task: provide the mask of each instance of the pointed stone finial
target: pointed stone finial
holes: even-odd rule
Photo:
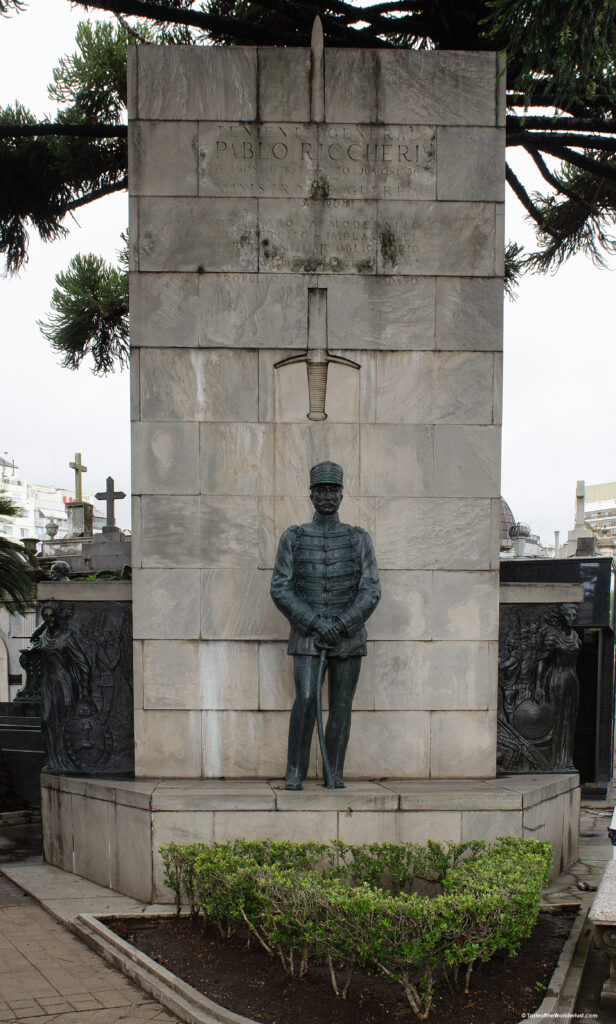
[[[325,118],[324,58],[324,46],[323,29],[320,17],[317,15],[314,20],[311,38],[311,50],[312,54],[311,71],[311,121],[316,122],[323,122]]]

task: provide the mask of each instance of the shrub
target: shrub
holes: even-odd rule
[[[175,891],[178,914],[183,900],[191,906],[191,913],[217,925],[222,936],[230,936],[242,923],[270,955],[277,957],[288,975],[302,977],[313,963],[327,964],[335,994],[346,998],[355,968],[364,967],[381,973],[402,987],[411,1010],[422,1020],[430,1014],[436,980],[442,976],[457,986],[461,966],[465,969],[466,991],[474,964],[488,959],[500,949],[513,956],[536,922],[542,886],[547,883],[552,859],[550,843],[504,838],[489,846],[484,842],[454,843],[352,845],[339,841],[328,844],[238,840],[221,844],[169,844],[161,848],[166,884]],[[416,891],[417,880],[432,883],[436,894],[430,897]]]

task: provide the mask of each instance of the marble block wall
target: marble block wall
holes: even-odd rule
[[[368,623],[369,643],[355,704],[346,770],[347,777],[482,777],[495,775],[499,557],[504,159],[504,84],[495,54],[326,49],[321,72],[308,49],[141,46],[129,51],[132,440],[136,774],[169,777],[282,777],[285,768],[288,715],[293,696],[291,659],[285,654],[288,626],[268,596],[278,536],[288,525],[309,520],[308,469],[316,461],[331,457],[345,467],[345,492],[340,519],[365,527],[374,539],[383,585],[383,600]],[[309,295],[326,293],[326,345],[362,368],[330,364],[325,422],[309,422],[305,365],[273,366],[307,348]],[[311,82],[318,72],[324,91],[324,120],[317,120]]]

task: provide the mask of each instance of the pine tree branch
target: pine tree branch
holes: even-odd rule
[[[604,178],[612,181],[616,181],[616,168],[578,153],[574,150],[566,146],[559,144],[553,140],[547,140],[541,144],[541,150],[564,161],[589,172],[598,178]]]
[[[289,17],[293,12],[306,11],[306,40],[310,36],[315,15],[320,17],[326,38],[338,37],[340,42],[345,41],[350,45],[355,47],[364,45],[376,48],[391,48],[392,44],[365,28],[349,28],[349,20],[346,16],[349,11],[354,22],[366,20],[363,16],[363,9],[353,7],[340,0],[333,0],[322,5],[328,8],[339,11],[344,16],[344,20],[339,20],[319,10],[315,5],[291,0],[286,0],[286,6],[289,10]],[[280,14],[280,0],[256,0],[258,6]],[[392,28],[391,22],[387,19],[382,19],[384,31],[391,32]],[[298,37],[294,37],[296,46]]]
[[[79,198],[71,201],[66,204],[63,209],[67,212],[71,211],[114,192],[123,190],[128,188],[128,179],[127,176],[117,182],[109,184],[98,189],[94,190]]]
[[[603,151],[607,153],[616,152],[616,138],[604,138],[599,136],[568,133],[555,134],[549,133],[529,133],[520,131],[516,133],[507,135],[507,145],[529,145],[539,149],[545,149],[553,144],[589,150]]]
[[[507,129],[513,129],[527,130],[542,129],[558,131],[562,130],[569,131],[581,130],[589,132],[604,132],[610,134],[616,133],[616,119],[607,119],[575,117],[566,117],[520,116],[508,115],[506,119]]]
[[[326,0],[324,6],[340,14],[344,19],[345,25],[352,25],[362,21],[366,22],[379,32],[396,33],[415,24],[414,18],[384,18],[376,5],[358,8],[350,5],[342,0]],[[425,9],[425,0],[411,6],[423,13]],[[366,33],[366,29],[352,29],[354,33],[371,37],[371,33]],[[331,24],[333,20],[323,13],[319,13],[324,26],[326,25],[326,20]],[[274,4],[267,4],[262,0],[258,0],[260,6],[274,6],[278,9],[274,0]],[[391,9],[401,9],[412,5],[398,4]],[[378,43],[382,46],[384,41],[379,39]],[[314,8],[310,9],[314,14]]]
[[[584,206],[591,212],[592,206],[583,198],[568,188],[551,172],[539,151],[535,149],[530,144],[525,147],[531,156],[545,181],[561,194],[573,201]]]
[[[346,25],[369,20],[366,16],[366,11],[371,9],[355,7],[341,0],[325,0],[322,6],[341,15]],[[327,15],[314,4],[302,4],[301,6],[305,7],[311,20],[318,14],[322,21]],[[259,6],[273,6],[276,10],[280,10],[280,5],[274,1],[272,5],[261,0],[257,0]]]
[[[114,14],[133,16],[161,22],[192,26],[207,32],[213,31],[227,34],[234,37],[248,45],[284,45],[297,46],[298,36],[271,31],[263,26],[205,12],[171,7],[148,0],[71,0],[87,10],[93,8],[110,11]]]
[[[425,11],[425,0],[403,0],[403,2],[389,2],[370,5],[361,9],[364,19],[367,15],[374,14],[381,14],[399,11],[411,12],[416,11]]]
[[[418,11],[407,16],[394,19],[363,19],[370,23],[376,31],[386,33],[390,36],[410,36],[439,41],[434,29],[434,22],[424,16],[424,11]],[[362,30],[356,29],[358,33]],[[399,44],[395,44],[400,48]]]
[[[445,29],[447,37],[447,46],[451,47],[452,32],[450,23],[447,14],[440,0],[433,0],[433,5],[436,9],[437,14],[441,21],[443,26]],[[455,33],[453,33],[454,37]]]
[[[136,40],[139,44],[147,44],[151,41],[131,26],[121,14],[116,14],[115,16],[119,24],[124,28],[128,35]]]
[[[533,91],[529,99],[526,93],[520,92],[512,88],[507,90],[507,106],[512,107],[541,107],[548,107],[567,112],[573,117],[600,117],[604,110],[613,110],[613,103],[611,98],[605,95],[597,96],[591,104],[587,101],[582,105],[573,96],[569,103],[563,103],[563,98],[550,91]],[[508,65],[508,72],[511,76],[512,68]],[[511,77],[515,78],[515,72]]]
[[[85,124],[81,123],[71,124],[60,122],[44,122],[36,124],[0,124],[0,138],[11,138],[41,136],[63,136],[93,138],[127,138],[127,125],[113,125]]]
[[[297,46],[302,37],[302,33],[292,34],[270,30],[262,24],[247,22],[203,11],[176,8],[146,0],[71,0],[87,9],[91,7],[110,11],[116,15],[135,16],[152,20],[191,26],[202,29],[205,33],[212,32],[226,35],[248,45],[282,45]],[[375,35],[369,30],[348,28],[346,23],[330,17],[326,14],[320,14],[325,33],[339,38],[340,45],[359,46],[371,46],[377,48],[392,48],[393,44]],[[308,12],[310,16],[310,24],[306,26],[304,45],[309,45],[311,28],[314,14],[319,12],[312,8]],[[280,12],[279,3],[259,0],[260,6]],[[353,12],[355,21],[361,20],[357,15],[359,10],[341,2],[340,7]],[[383,18],[383,31],[392,32],[392,21]]]
[[[516,195],[531,217],[538,225],[543,233],[545,232],[555,238],[559,237],[553,230],[547,227],[541,212],[535,205],[530,198],[524,187],[508,164],[506,166],[506,180]]]

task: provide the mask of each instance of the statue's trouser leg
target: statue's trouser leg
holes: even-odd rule
[[[353,656],[346,658],[329,658],[328,663],[329,693],[329,712],[325,736],[325,742],[331,769],[335,778],[342,779],[347,746],[350,734],[352,703],[357,685],[362,661],[361,656]]]
[[[318,676],[319,660],[318,656],[302,655],[294,655],[294,677],[296,696],[291,712],[289,727],[288,756],[286,778],[287,782],[298,783],[302,782],[308,771],[311,741],[316,717],[316,688]]]

